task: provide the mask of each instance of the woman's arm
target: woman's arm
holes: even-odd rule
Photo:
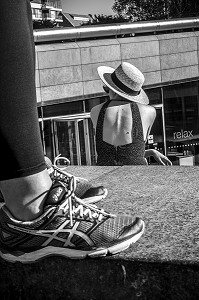
[[[149,149],[145,150],[145,158],[147,158],[151,156],[155,157],[154,158],[159,164],[164,165],[172,165],[172,162],[164,155],[160,152],[154,149]]]

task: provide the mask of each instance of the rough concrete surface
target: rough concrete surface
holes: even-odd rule
[[[146,227],[145,232],[138,242],[125,251],[115,256],[97,259],[77,260],[70,260],[59,257],[50,257],[36,263],[27,265],[13,264],[0,260],[0,291],[1,299],[41,299],[104,300],[149,299],[183,299],[199,299],[199,230],[198,226],[199,190],[198,179],[199,167],[134,166],[112,167],[87,167],[69,166],[67,171],[77,176],[81,176],[88,179],[95,185],[102,184],[107,187],[109,192],[107,198],[100,202],[98,206],[113,213],[126,214],[134,214],[141,217],[145,221]]]

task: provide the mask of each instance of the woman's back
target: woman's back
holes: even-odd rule
[[[132,142],[132,134],[131,134],[133,122],[132,117],[132,112],[130,103],[126,104],[118,105],[120,104],[114,105],[111,101],[108,107],[107,106],[106,112],[104,116],[103,129],[103,140],[115,146],[124,145]]]
[[[96,132],[96,147],[98,156],[97,163],[99,165],[119,165],[146,164],[146,160],[144,159],[145,145],[145,140],[149,126],[143,126],[142,118],[145,120],[145,112],[142,107],[140,108],[138,104],[134,102],[128,103],[130,102],[122,100],[120,101],[108,101],[92,109],[91,116]],[[144,115],[141,119],[141,115],[144,111]],[[153,107],[151,112],[155,112]],[[151,110],[150,106],[149,110]],[[148,113],[148,106],[147,111]]]

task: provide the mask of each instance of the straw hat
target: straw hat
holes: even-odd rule
[[[104,83],[107,86],[116,93],[122,97],[131,101],[132,101],[144,104],[149,104],[149,100],[146,94],[142,88],[145,79],[144,76],[141,71],[131,64],[127,62],[122,62],[116,69],[110,68],[112,67],[102,66],[98,67],[97,71],[101,79]]]

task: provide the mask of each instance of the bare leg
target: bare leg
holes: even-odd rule
[[[24,221],[29,221],[34,219],[41,215],[43,211],[43,205],[45,201],[45,197],[51,186],[52,182],[48,174],[47,169],[38,173],[23,177],[2,181],[0,183],[0,187],[5,200],[5,204],[10,211],[16,219]]]

